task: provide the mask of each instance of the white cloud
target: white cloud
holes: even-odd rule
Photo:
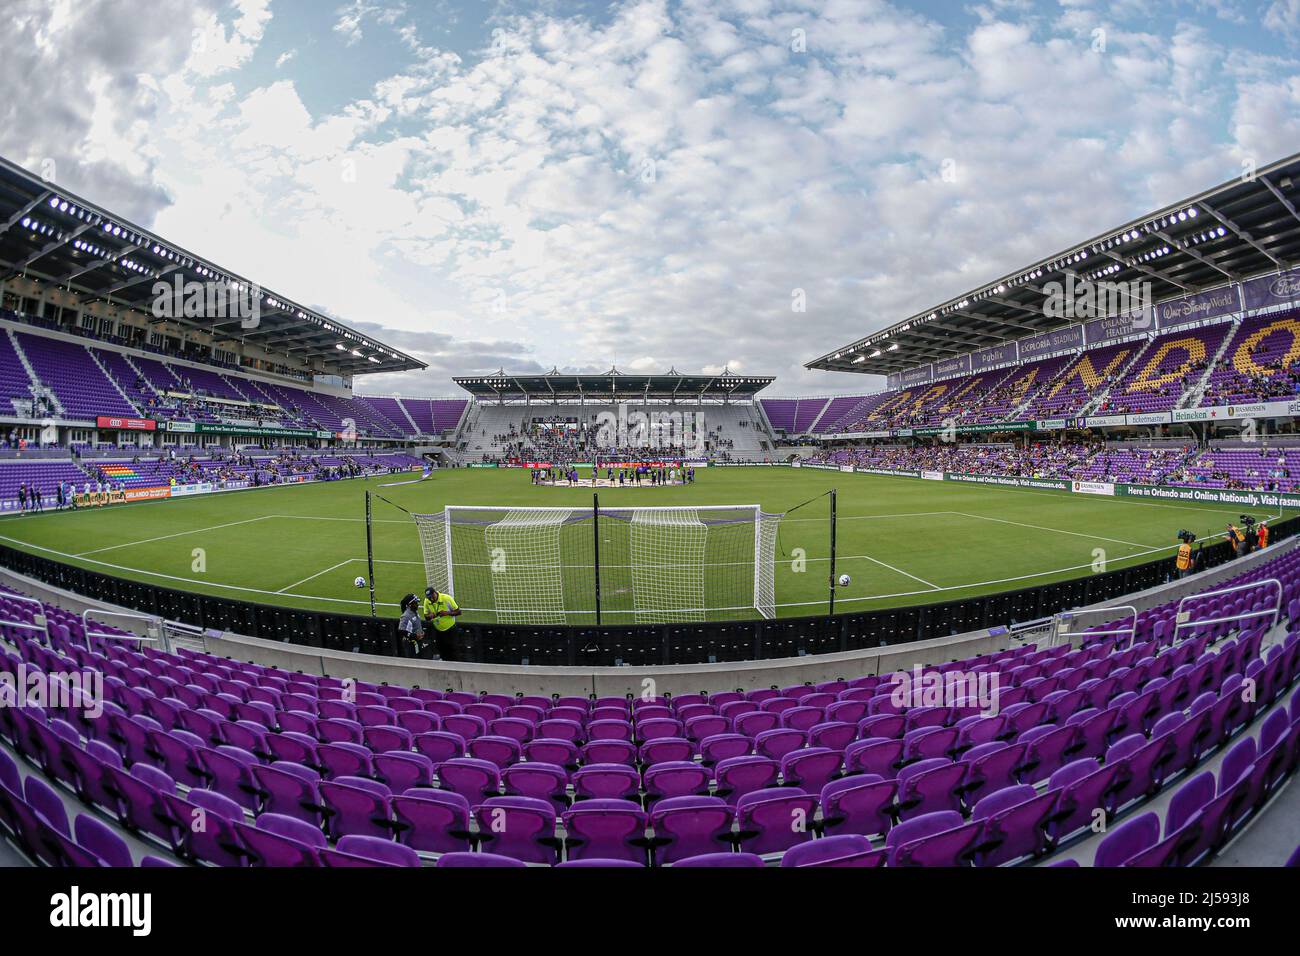
[[[1264,25],[1268,30],[1280,34],[1290,42],[1294,43],[1300,41],[1300,0],[1273,0],[1268,7],[1263,18]]]
[[[266,32],[269,5],[212,1],[192,15],[177,0],[168,38],[156,47],[109,18],[113,46],[91,44],[81,5],[52,9],[27,0],[9,37],[0,37],[0,82],[36,72],[55,80],[33,106],[0,103],[0,150],[24,162],[56,147],[97,169],[74,187],[109,206],[153,218],[162,233],[280,292],[372,328],[431,362],[433,372],[363,383],[365,389],[447,394],[450,373],[560,368],[771,372],[784,393],[862,389],[870,379],[803,371],[801,362],[1135,215],[1234,176],[1245,157],[1263,163],[1292,151],[1300,133],[1300,74],[1294,61],[1217,41],[1214,22],[1238,16],[1234,3],[1214,3],[1162,26],[1135,4],[984,2],[973,20],[944,24],[882,0],[682,0],[627,0],[603,22],[540,10],[490,20],[485,51],[435,50],[422,44],[417,7],[354,2],[335,10],[328,24],[359,58],[386,29],[412,57],[346,103],[323,112],[308,90],[328,64],[282,52],[275,78],[252,88],[238,81]],[[188,38],[215,23],[219,69],[195,65]],[[1266,15],[1282,23],[1297,21],[1295,0],[1278,0]],[[1106,26],[1106,51],[1091,49],[1097,24]],[[13,130],[38,130],[38,143],[25,145]],[[806,53],[790,48],[794,30],[807,36]],[[792,311],[794,289],[806,296],[807,311]]]

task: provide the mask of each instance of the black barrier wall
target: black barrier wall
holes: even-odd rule
[[[1164,583],[1172,577],[1173,559],[1168,557],[1148,563],[1015,591],[942,603],[836,615],[731,622],[593,627],[555,627],[462,623],[438,636],[439,652],[445,660],[482,663],[575,666],[651,666],[775,659],[894,645],[1039,619],[1065,609],[1107,601]],[[0,566],[80,595],[163,618],[211,629],[306,646],[389,656],[397,654],[396,620],[268,606],[164,588],[67,565],[9,547],[0,547]],[[1231,551],[1225,541],[1204,548],[1205,567],[1215,567],[1230,559]],[[1300,529],[1300,517],[1271,525],[1272,541],[1284,540]]]

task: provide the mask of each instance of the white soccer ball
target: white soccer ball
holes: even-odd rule
[[[851,582],[851,577],[847,574],[840,574],[838,581],[840,587],[847,587]]]
[[[357,576],[354,581],[354,586],[359,589],[365,588],[367,583],[365,578],[361,576]]]

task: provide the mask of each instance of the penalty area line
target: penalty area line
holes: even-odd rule
[[[265,520],[270,516],[259,516],[253,518],[245,519],[209,527],[193,529],[136,541],[126,542],[78,553],[72,556],[81,557],[113,550],[132,547],[139,545],[181,537],[193,534],[199,534]]]

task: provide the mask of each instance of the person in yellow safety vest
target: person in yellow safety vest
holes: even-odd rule
[[[1234,525],[1228,522],[1226,538],[1232,544],[1235,556],[1239,557],[1244,554],[1245,534]]]
[[[428,587],[425,592],[425,596],[420,607],[420,616],[426,623],[426,633],[430,624],[439,632],[446,631],[454,626],[456,618],[462,613],[454,599],[450,594],[440,594],[434,587]]]
[[[1261,522],[1258,529],[1258,548],[1262,549],[1267,547],[1269,539],[1269,528],[1265,522]]]
[[[1178,577],[1186,577],[1191,571],[1193,560],[1191,544],[1185,541],[1178,548],[1176,560],[1176,566],[1178,573]]]

